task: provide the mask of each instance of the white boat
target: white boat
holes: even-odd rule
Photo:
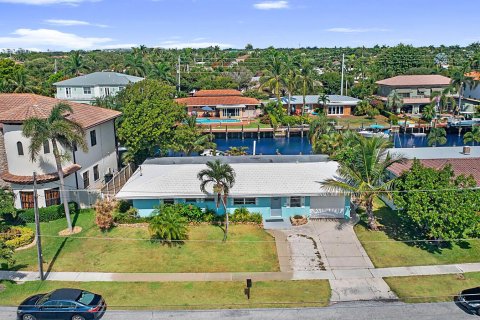
[[[426,133],[422,133],[418,132],[419,133],[411,133],[411,135],[413,135],[415,137],[423,137],[427,135]]]
[[[200,154],[200,156],[205,156],[209,157],[214,156],[224,156],[225,154],[224,152],[216,150],[210,149],[206,149],[205,151]]]
[[[367,138],[378,137],[379,137],[387,139],[390,137],[389,133],[385,132],[378,131],[378,132],[366,130],[361,130],[363,131],[357,132],[361,135]]]
[[[363,136],[367,138],[370,138],[374,136],[374,132],[366,130],[361,130],[363,131],[359,131],[358,133]]]

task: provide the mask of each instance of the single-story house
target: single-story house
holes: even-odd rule
[[[307,95],[305,98],[305,113],[311,113],[320,108],[323,108],[325,113],[330,116],[347,116],[352,114],[352,110],[361,100],[349,96],[337,95],[327,95],[326,105],[324,107],[323,102],[319,101],[320,95]],[[301,110],[303,105],[303,96],[299,95],[290,96],[290,113],[301,114]],[[289,97],[281,97],[282,103],[285,108],[288,108],[289,102]],[[278,100],[274,98],[273,101]]]
[[[261,104],[260,101],[254,98],[244,97],[240,91],[229,89],[224,89],[220,90],[201,90],[196,92],[190,97],[174,99],[176,102],[186,106],[188,114],[200,117],[229,118],[243,119],[254,118],[260,114],[258,108]]]
[[[206,162],[218,159],[232,166],[236,174],[236,181],[230,192],[227,202],[227,211],[231,213],[237,208],[244,207],[250,211],[261,213],[264,219],[275,218],[281,218],[285,219],[295,215],[302,215],[317,218],[350,218],[350,202],[349,197],[343,194],[329,193],[321,186],[321,182],[334,177],[339,163],[329,160],[327,156],[319,155],[310,156],[252,156],[230,157],[197,157],[163,158],[148,159],[142,164],[117,195],[118,199],[130,200],[141,216],[149,216],[158,205],[169,203],[190,203],[205,209],[216,209],[215,197],[211,188],[209,194],[202,193],[200,189],[200,182],[197,177],[199,171],[206,168]],[[218,214],[224,213],[223,208],[219,208]]]

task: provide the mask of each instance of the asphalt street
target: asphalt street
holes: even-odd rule
[[[442,303],[408,304],[396,302],[357,302],[355,303],[341,303],[323,308],[267,309],[232,310],[186,311],[108,311],[102,319],[107,320],[158,320],[162,319],[189,320],[213,320],[217,319],[248,320],[258,319],[265,320],[327,320],[331,319],[354,320],[369,320],[384,319],[407,320],[447,320],[480,319],[476,316],[467,314],[452,302]],[[0,320],[16,320],[15,308],[0,307]]]

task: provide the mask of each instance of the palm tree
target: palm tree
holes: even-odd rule
[[[203,134],[202,130],[198,126],[196,121],[197,117],[195,116],[188,116],[183,124],[175,132],[178,138],[178,143],[174,145],[173,149],[184,153],[188,156],[195,152],[201,152],[207,149],[216,149],[216,143],[212,141],[215,139],[214,134]]]
[[[143,59],[142,53],[137,49],[136,51],[126,57],[126,61],[125,65],[130,74],[135,76],[144,77],[146,73],[145,65]]]
[[[303,57],[297,65],[300,70],[299,77],[301,82],[303,102],[302,114],[303,116],[306,104],[306,96],[308,92],[314,89],[315,83],[314,74],[314,70],[312,60],[305,57]]]
[[[276,95],[277,99],[277,104],[281,105],[281,94],[286,85],[285,80],[284,56],[280,52],[273,50],[268,57],[266,63],[266,67],[267,69],[264,76],[261,80],[261,84],[259,88],[261,90],[266,88],[270,89],[272,93]]]
[[[293,67],[285,78],[285,85],[288,95],[288,106],[287,113],[288,115],[292,114],[291,103],[292,96],[297,90],[299,86],[299,76],[296,71]]]
[[[447,109],[455,110],[457,105],[456,106],[456,102],[455,98],[451,95],[452,90],[455,90],[451,87],[447,87],[442,91],[436,91],[432,92],[431,97],[431,101],[435,104],[436,108],[436,112],[440,113],[441,114],[442,113]]]
[[[480,125],[475,125],[477,126],[472,126],[472,131],[465,133],[464,138],[464,143],[472,142],[472,145],[475,146],[475,142],[480,143]]]
[[[319,93],[318,103],[321,104],[323,107],[323,111],[325,114],[327,105],[330,101],[329,96],[323,91]]]
[[[429,123],[434,119],[436,118],[436,116],[435,103],[433,102],[423,108],[422,115],[422,119]]]
[[[32,93],[33,91],[28,82],[26,73],[24,69],[18,69],[20,70],[16,70],[14,74],[12,79],[10,79],[10,86],[14,93]]]
[[[452,80],[451,84],[456,90],[459,96],[458,99],[458,103],[457,108],[461,108],[462,104],[461,105],[462,100],[463,92],[467,87],[474,89],[478,86],[479,82],[472,77],[466,75],[467,70],[468,69],[464,67],[455,71],[452,76]]]
[[[65,190],[64,177],[64,172],[62,166],[62,158],[66,158],[59,148],[59,144],[65,149],[72,150],[75,145],[79,147],[85,152],[89,151],[87,145],[85,138],[85,132],[82,126],[78,123],[65,117],[73,112],[72,108],[67,104],[63,103],[59,103],[53,107],[47,119],[41,118],[33,117],[26,120],[23,125],[23,135],[31,140],[30,142],[29,151],[32,161],[36,161],[45,143],[51,141],[58,175],[60,182],[60,191],[66,214],[68,229],[72,232],[72,223],[70,217],[68,202]]]
[[[152,68],[151,73],[153,77],[164,81],[170,84],[171,84],[175,83],[175,79],[172,74],[172,69],[170,65],[168,63],[164,62],[160,62],[160,63],[153,64]]]
[[[152,219],[149,223],[148,229],[152,239],[160,239],[167,242],[178,241],[184,240],[188,238],[188,220],[183,216],[180,213],[174,206],[170,205],[164,205],[154,210]]]
[[[401,96],[395,91],[397,90],[392,90],[390,94],[388,95],[387,100],[387,107],[392,111],[398,113],[397,110],[401,110],[401,109],[403,105],[403,100]]]
[[[206,163],[207,169],[203,169],[198,173],[197,177],[201,182],[200,189],[203,193],[208,195],[207,187],[212,184],[213,191],[216,195],[216,206],[218,212],[219,203],[221,202],[225,210],[225,224],[224,241],[226,241],[228,233],[229,217],[226,206],[228,195],[235,182],[235,173],[232,167],[226,163],[222,163],[219,159],[214,161],[210,161]]]
[[[384,193],[388,195],[393,186],[394,180],[388,180],[387,168],[395,163],[403,161],[403,158],[392,156],[386,151],[389,146],[389,142],[380,137],[366,138],[357,134],[354,138],[357,145],[356,151],[358,154],[354,161],[347,163],[341,163],[337,171],[338,176],[332,179],[328,179],[320,184],[329,192],[340,192],[352,195],[356,201],[365,206],[369,227],[373,230],[377,229],[376,220],[373,211],[373,203],[376,196],[380,193]]]
[[[333,155],[336,150],[341,146],[342,142],[342,134],[332,131],[322,134],[318,137],[315,135],[312,144],[312,149],[314,153],[320,154],[324,154]]]
[[[446,143],[447,142],[445,129],[443,128],[433,127],[435,128],[431,128],[429,133],[427,137],[427,141],[429,146],[433,146],[442,145]]]
[[[67,64],[67,72],[75,76],[79,76],[81,72],[82,69],[88,69],[88,68],[84,63],[83,58],[80,52],[81,51],[74,51],[69,57],[69,58],[66,64]]]

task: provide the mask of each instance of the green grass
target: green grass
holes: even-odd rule
[[[480,241],[466,241],[459,243],[452,243],[451,247],[448,247],[440,249],[434,245],[429,245],[424,242],[412,243],[406,243],[398,240],[406,240],[419,237],[410,233],[411,228],[405,225],[399,217],[397,212],[392,210],[381,201],[377,200],[375,204],[375,213],[381,226],[381,231],[370,231],[364,222],[362,222],[354,227],[359,240],[363,245],[369,256],[376,267],[387,267],[460,263],[475,262],[480,261]]]
[[[28,296],[53,290],[57,288],[68,287],[74,287],[94,292],[103,295],[110,309],[207,309],[230,308],[279,307],[326,306],[330,298],[330,290],[328,281],[320,280],[318,281],[282,281],[254,282],[251,291],[251,299],[247,300],[244,291],[245,282],[197,282],[135,283],[105,282],[52,282],[48,281],[42,282],[27,282],[23,284],[16,284],[4,281],[5,290],[0,292],[0,305],[16,306]]]
[[[169,246],[147,240],[137,239],[149,239],[147,228],[117,227],[106,233],[101,232],[94,223],[94,215],[92,211],[84,211],[76,217],[76,225],[83,227],[82,232],[69,238],[58,237],[58,232],[66,228],[66,223],[64,219],[42,224],[42,242],[44,259],[46,263],[45,269],[51,267],[51,271],[118,272],[245,272],[279,271],[278,261],[274,239],[260,227],[248,225],[230,225],[228,242],[222,243],[223,232],[220,227],[208,225],[190,227],[189,240],[181,245]],[[15,254],[16,264],[15,269],[28,270],[37,270],[36,249],[32,248]],[[212,241],[196,241],[194,240],[214,240]]]
[[[426,276],[404,277],[397,277],[385,278],[385,280],[391,288],[402,301],[409,303],[436,302],[452,301],[454,296],[466,288],[477,287],[480,281],[480,273],[467,273],[463,275],[444,275]]]
[[[387,118],[383,116],[376,116],[375,119],[370,119],[365,116],[344,116],[340,117],[333,117],[338,120],[338,125],[341,125],[345,127],[345,128],[349,127],[352,129],[358,128],[363,127],[361,126],[367,127],[373,124],[377,124],[382,125],[388,128],[390,125]]]

